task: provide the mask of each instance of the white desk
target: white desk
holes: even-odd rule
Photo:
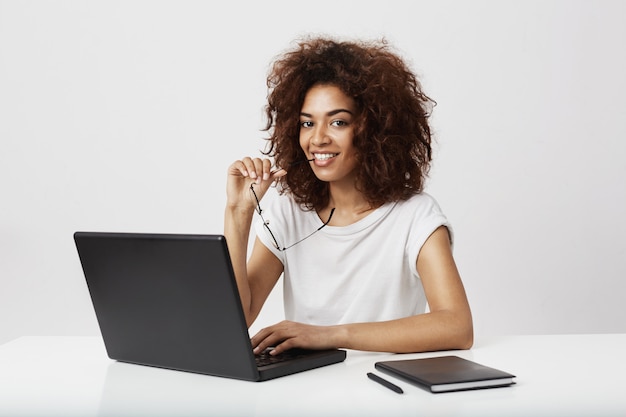
[[[404,388],[405,394],[397,394],[368,379],[365,372],[374,371],[374,361],[444,355],[452,352],[403,355],[395,355],[349,351],[346,362],[261,383],[248,382],[114,362],[107,358],[101,339],[97,337],[23,337],[0,346],[0,416],[235,416],[317,416],[569,416],[626,416],[626,334],[603,335],[516,336],[479,340],[471,350],[452,353],[517,375],[517,384],[512,387],[452,393],[432,394],[417,387],[381,374]]]

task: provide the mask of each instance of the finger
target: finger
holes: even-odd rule
[[[270,179],[271,173],[271,168],[272,164],[270,160],[269,159],[265,159],[261,162],[263,163],[262,168],[262,179],[265,181],[269,179]]]
[[[298,347],[298,343],[297,345],[295,338],[289,338],[275,345],[274,349],[270,351],[270,355],[277,355],[293,348]]]
[[[263,342],[265,341],[267,337],[271,335],[271,330],[264,328],[259,331],[250,339],[253,350],[255,354],[259,353],[267,347]]]
[[[242,160],[237,160],[231,164],[228,171],[229,175],[239,175],[244,177],[248,177],[249,173],[246,167],[246,166]]]
[[[259,354],[269,347],[273,347],[284,340],[286,336],[280,328],[280,324],[261,329],[251,340],[251,343],[255,354]]]
[[[280,340],[275,333],[271,333],[266,336],[258,338],[258,335],[254,337],[257,338],[256,343],[254,342],[251,344],[256,347],[254,347],[253,351],[256,356],[268,348],[276,346],[276,344],[280,342]]]
[[[250,178],[255,179],[257,184],[264,180],[269,179],[270,175],[271,165],[271,161],[265,157],[264,159],[258,158],[248,158],[243,159],[244,164],[245,164],[250,176]]]
[[[272,174],[271,170],[272,166],[272,162],[267,158],[261,159],[262,158],[257,158],[253,160],[255,173],[253,177],[251,174],[251,178],[255,179],[255,183],[259,185],[263,182],[268,180],[271,178]]]
[[[263,329],[262,329],[258,332],[252,337],[250,339],[251,344],[253,349],[255,349],[264,338],[261,333],[265,330]]]
[[[248,176],[254,180],[257,176],[257,163],[255,163],[255,160],[249,157],[246,157],[241,160],[245,168],[244,168],[247,173],[246,177],[247,176]]]
[[[271,174],[270,178],[273,180],[284,176],[288,173],[287,172],[286,170],[282,168],[278,168],[270,173]]]

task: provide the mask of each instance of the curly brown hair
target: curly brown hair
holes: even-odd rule
[[[386,40],[370,41],[337,41],[326,37],[302,39],[296,47],[278,56],[274,61],[267,79],[268,101],[266,108],[268,143],[265,154],[274,158],[276,165],[288,169],[289,174],[278,180],[280,193],[291,192],[296,202],[309,209],[321,210],[329,204],[329,186],[315,176],[308,163],[293,164],[306,158],[299,144],[300,113],[306,93],[313,85],[323,84],[336,86],[355,100],[357,108],[353,144],[357,151],[357,186],[373,208],[391,201],[403,200],[423,190],[432,157],[431,134],[428,117],[435,102],[425,95],[417,78]]]

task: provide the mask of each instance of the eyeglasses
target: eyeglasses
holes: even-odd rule
[[[272,239],[274,247],[280,251],[284,251],[302,242],[307,239],[326,226],[330,222],[334,212],[336,208],[332,208],[329,216],[327,221],[314,231],[305,237],[290,245],[285,247],[279,244],[275,236],[269,227],[269,222],[263,218],[262,211],[259,200],[254,190],[253,185],[255,184],[251,184],[250,189],[256,201],[257,205],[256,210],[260,217],[263,222],[263,226],[266,231]]]

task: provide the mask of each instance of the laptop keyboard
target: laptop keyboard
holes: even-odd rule
[[[258,367],[270,365],[283,362],[300,358],[305,357],[311,354],[311,351],[300,349],[292,349],[281,353],[277,355],[270,355],[269,352],[273,349],[269,348],[262,353],[255,356],[256,363]]]

